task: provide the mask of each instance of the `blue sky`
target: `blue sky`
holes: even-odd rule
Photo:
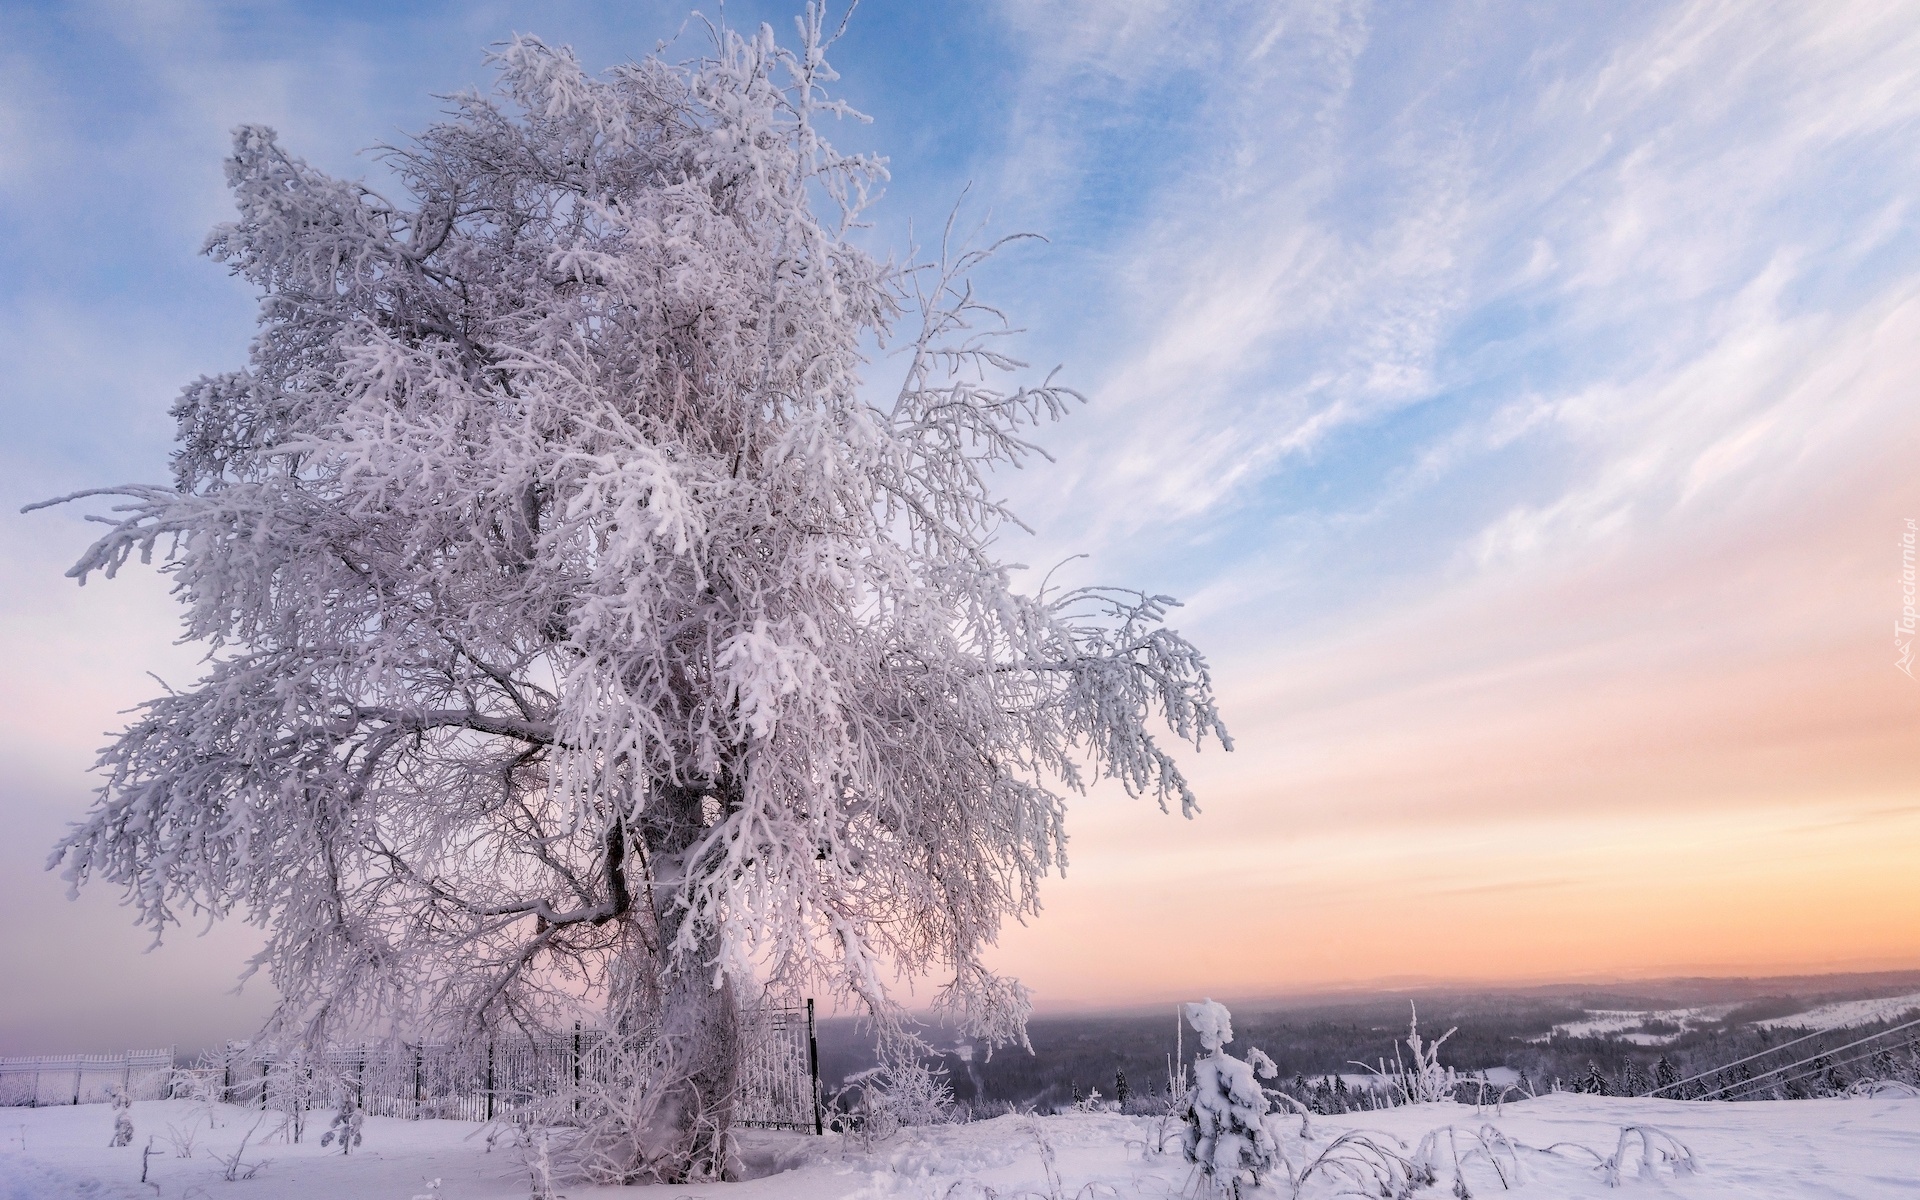
[[[1088,393],[1089,406],[1046,436],[1058,463],[1006,480],[1037,535],[1008,541],[1009,557],[1144,586],[1187,599],[1180,623],[1212,654],[1240,751],[1195,763],[1207,815],[1189,827],[1101,795],[1076,810],[1074,866],[1040,923],[1009,936],[1004,957],[1057,1005],[1410,978],[1521,978],[1920,964],[1908,863],[1920,846],[1920,689],[1893,667],[1901,522],[1920,514],[1920,213],[1920,12],[1902,3],[1428,3],[869,3],[833,55],[844,95],[874,118],[837,141],[888,155],[894,180],[874,213],[873,246],[904,258],[960,202],[964,224],[1045,234],[994,263],[983,284],[1028,332],[1022,350]],[[593,67],[643,54],[681,28],[686,10],[659,3],[413,5],[141,3],[12,4],[0,65],[0,393],[8,506],[99,483],[165,478],[170,397],[187,380],[242,360],[252,299],[195,251],[227,209],[220,166],[232,125],[260,121],[324,170],[379,179],[363,148],[433,119],[436,94],[487,83],[484,48],[514,30],[572,44]],[[11,913],[0,958],[37,964],[0,986],[0,1045],[210,1037],[261,1002],[218,997],[246,935],[231,931],[131,961],[142,944],[103,895],[69,905],[37,867],[44,848],[86,803],[88,752],[160,675],[190,677],[161,582],[136,576],[78,591],[59,576],[86,536],[75,512],[0,520],[9,718],[0,740],[0,895]],[[1178,914],[1195,903],[1255,913],[1238,937],[1192,934]],[[1093,958],[1063,948],[1107,939],[1122,923],[1155,950]],[[726,19],[792,29],[789,6],[734,3]]]

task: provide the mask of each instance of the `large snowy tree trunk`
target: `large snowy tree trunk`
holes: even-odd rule
[[[731,1129],[739,1082],[739,1010],[731,980],[714,978],[717,943],[713,930],[696,930],[683,942],[687,912],[677,901],[681,882],[699,866],[690,860],[708,824],[708,804],[725,806],[729,786],[714,788],[659,782],[654,787],[640,826],[647,851],[659,952],[658,1003],[655,1039],[662,1132],[674,1147],[668,1173],[671,1182],[699,1175],[728,1178],[732,1173]]]

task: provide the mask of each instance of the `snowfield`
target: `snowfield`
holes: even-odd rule
[[[1897,996],[1839,1002],[1819,1006],[1797,1014],[1756,1022],[1759,1028],[1781,1028],[1825,1030],[1891,1020],[1913,1014],[1920,1009],[1920,991]]]
[[[1749,1200],[1920,1196],[1920,1099],[1895,1097],[1711,1104],[1559,1094],[1477,1111],[1471,1105],[1433,1104],[1313,1120],[1312,1140],[1301,1142],[1297,1119],[1288,1119],[1285,1147],[1298,1168],[1352,1130],[1413,1152],[1426,1134],[1443,1128],[1436,1183],[1418,1193],[1439,1200],[1454,1194],[1456,1146],[1467,1191],[1476,1196],[1594,1197],[1633,1194]],[[349,1158],[317,1145],[329,1114],[317,1111],[300,1146],[263,1138],[279,1115],[260,1125],[243,1161],[272,1160],[252,1178],[227,1182],[213,1153],[230,1154],[262,1114],[223,1106],[209,1132],[203,1107],[183,1100],[134,1104],[135,1146],[109,1150],[113,1111],[103,1104],[0,1112],[0,1200],[151,1198],[226,1200],[519,1200],[530,1190],[509,1128],[489,1148],[487,1126],[464,1122],[367,1119],[365,1146]],[[612,1196],[763,1200],[1079,1200],[1203,1196],[1179,1150],[1179,1126],[1149,1118],[1077,1113],[1052,1117],[1006,1116],[970,1124],[910,1129],[868,1148],[856,1137],[748,1133],[744,1153],[754,1178],[741,1183],[633,1189],[563,1187],[567,1200]],[[1697,1170],[1676,1177],[1665,1161],[1643,1176],[1636,1138],[1616,1189],[1608,1186],[1599,1160],[1615,1153],[1625,1126],[1653,1126],[1691,1150]],[[1515,1145],[1519,1178],[1507,1189],[1475,1137],[1489,1125]],[[201,1129],[193,1158],[174,1158],[165,1136],[168,1125]],[[1339,1180],[1316,1173],[1299,1192],[1305,1198],[1338,1194]],[[149,1186],[140,1184],[141,1150],[152,1134],[157,1152],[149,1161]],[[1290,1196],[1285,1180],[1251,1195]],[[1499,1165],[1511,1178],[1514,1166],[1502,1151]]]
[[[1549,1033],[1530,1040],[1544,1042],[1555,1036],[1582,1038],[1589,1037],[1610,1037],[1639,1046],[1657,1046],[1670,1044],[1695,1027],[1720,1020],[1737,1006],[1730,1004],[1660,1010],[1589,1010],[1585,1020],[1555,1025]],[[1678,1027],[1673,1033],[1642,1032],[1642,1027],[1652,1022],[1661,1022]]]

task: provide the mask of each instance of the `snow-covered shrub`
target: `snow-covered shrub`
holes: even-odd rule
[[[261,1118],[255,1122],[243,1136],[239,1145],[231,1153],[223,1154],[209,1147],[208,1154],[222,1167],[222,1178],[229,1182],[253,1178],[272,1164],[272,1159],[246,1160],[245,1155],[249,1144],[258,1133],[265,1119]]]
[[[321,1136],[322,1148],[338,1142],[342,1154],[350,1154],[353,1148],[362,1143],[364,1115],[359,1106],[354,1091],[346,1089],[328,1131]]]
[[[285,1115],[276,1131],[287,1143],[298,1144],[303,1140],[308,1114],[314,1107],[323,1107],[334,1087],[322,1065],[317,1070],[315,1059],[303,1053],[275,1053],[266,1059],[262,1082],[265,1106]]]
[[[1187,1095],[1186,1130],[1182,1149],[1212,1186],[1237,1193],[1239,1180],[1248,1176],[1255,1185],[1282,1167],[1282,1153],[1266,1119],[1270,1102],[1255,1075],[1274,1076],[1273,1062],[1256,1049],[1245,1062],[1226,1053],[1224,1046],[1233,1040],[1229,1010],[1211,999],[1185,1005],[1185,1015],[1198,1036],[1204,1053],[1194,1061],[1192,1083]]]
[[[831,1102],[851,1119],[845,1125],[862,1133],[868,1141],[887,1138],[903,1127],[945,1124],[953,1120],[953,1093],[943,1070],[932,1068],[903,1052],[884,1056],[881,1065],[849,1075]]]
[[[193,1157],[195,1145],[199,1132],[199,1120],[191,1120],[183,1127],[168,1123],[163,1135],[176,1158],[189,1159]]]
[[[192,1067],[176,1067],[170,1072],[167,1087],[167,1098],[191,1101],[202,1107],[222,1102],[222,1067],[204,1054]]]
[[[1518,1153],[1519,1147],[1496,1126],[1485,1124],[1476,1130],[1447,1125],[1428,1132],[1422,1139],[1410,1160],[1424,1178],[1434,1179],[1450,1159],[1456,1196],[1468,1194],[1463,1168],[1477,1157],[1484,1160],[1492,1169],[1503,1190],[1515,1188],[1523,1182],[1523,1171]]]
[[[1389,1095],[1396,1104],[1428,1103],[1454,1099],[1462,1080],[1451,1067],[1444,1067],[1437,1061],[1441,1045],[1458,1031],[1456,1026],[1431,1042],[1424,1041],[1418,1031],[1417,1008],[1410,1001],[1410,1027],[1404,1044],[1411,1052],[1411,1062],[1402,1061],[1399,1042],[1394,1045],[1394,1062],[1391,1069],[1382,1058],[1374,1065],[1354,1061],[1355,1065],[1372,1072],[1386,1083]]]
[[[131,1099],[123,1089],[117,1088],[112,1092],[111,1102],[114,1118],[114,1128],[109,1147],[129,1147],[135,1135],[131,1119]]]
[[[1601,1164],[1605,1179],[1609,1186],[1619,1186],[1624,1172],[1630,1163],[1637,1163],[1637,1176],[1641,1181],[1654,1182],[1659,1178],[1657,1167],[1665,1165],[1673,1177],[1683,1177],[1697,1172],[1697,1163],[1690,1149],[1665,1131],[1649,1126],[1626,1126],[1621,1131],[1615,1153]]]
[[[1850,1085],[1844,1094],[1849,1097],[1871,1097],[1883,1095],[1896,1095],[1920,1099],[1920,1087],[1895,1079],[1861,1079]]]
[[[1390,1134],[1353,1131],[1343,1134],[1314,1156],[1292,1181],[1292,1195],[1297,1197],[1316,1175],[1328,1180],[1337,1188],[1333,1195],[1375,1196],[1391,1200],[1405,1200],[1437,1181],[1433,1169],[1408,1157],[1403,1143]]]
[[[569,1165],[577,1160],[570,1146],[579,1133],[576,1129],[552,1124],[560,1115],[552,1099],[518,1106],[495,1130],[503,1127],[512,1129],[510,1144],[527,1176],[530,1200],[562,1200],[561,1183],[574,1172]],[[487,1139],[490,1152],[497,1135],[491,1130]]]

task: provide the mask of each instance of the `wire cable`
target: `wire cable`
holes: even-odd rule
[[[1701,1100],[1710,1099],[1735,1087],[1743,1087],[1763,1079],[1807,1066],[1824,1057],[1829,1057],[1843,1051],[1875,1041],[1907,1028],[1920,1027],[1920,1018],[1906,1023],[1883,1030],[1838,1047],[1834,1047],[1803,1059],[1710,1091],[1694,1098]],[[1718,1070],[1724,1070],[1739,1063],[1732,1063]]]

